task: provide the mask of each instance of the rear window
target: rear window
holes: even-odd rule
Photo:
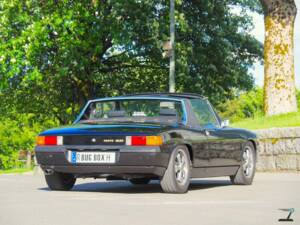
[[[182,120],[184,116],[181,102],[179,101],[155,99],[124,99],[120,100],[115,100],[94,102],[90,103],[90,104],[85,111],[81,119],[82,120],[103,120],[108,121],[111,119],[122,118],[126,118],[132,120],[140,118],[146,118],[151,121],[151,118],[161,118],[166,117],[170,118],[173,117],[177,119]]]

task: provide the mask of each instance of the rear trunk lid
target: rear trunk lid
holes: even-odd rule
[[[44,136],[63,136],[63,144],[66,145],[125,145],[126,141],[126,136],[136,136],[143,135],[147,136],[156,135],[173,127],[168,125],[146,124],[107,124],[95,125],[77,124],[71,126],[51,129],[43,132],[39,135]]]

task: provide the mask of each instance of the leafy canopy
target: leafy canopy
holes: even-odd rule
[[[90,98],[137,92],[168,91],[168,59],[162,59],[162,42],[168,40],[169,32],[169,1],[149,0],[92,0],[74,1],[1,0],[0,8],[0,99],[4,104],[0,111],[1,115],[11,116],[17,113],[33,113],[38,117],[56,118],[62,123],[70,122],[83,104]],[[176,0],[176,83],[178,91],[196,92],[207,96],[216,103],[232,96],[232,89],[247,90],[253,86],[253,76],[247,71],[255,60],[261,57],[262,45],[249,34],[252,24],[251,18],[247,15],[247,9],[258,10],[256,1],[242,0]],[[233,6],[241,9],[239,15],[232,11]]]

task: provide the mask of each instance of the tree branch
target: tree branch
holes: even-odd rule
[[[110,60],[117,57],[124,55],[126,52],[127,54],[127,50],[124,51],[118,54],[115,54],[102,61],[103,64],[104,62],[104,64]]]

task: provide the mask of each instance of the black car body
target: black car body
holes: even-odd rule
[[[55,190],[63,190],[70,189],[78,177],[89,177],[113,179],[128,179],[135,184],[146,184],[152,179],[160,179],[164,183],[164,177],[169,177],[162,186],[165,192],[186,192],[190,178],[197,178],[219,176],[230,176],[233,183],[242,184],[250,184],[254,177],[257,145],[255,134],[247,130],[232,128],[222,125],[220,118],[207,99],[195,94],[160,93],[154,94],[140,94],[92,100],[88,102],[72,126],[57,128],[45,131],[39,134],[37,145],[35,149],[38,163],[45,172],[46,179],[49,187]]]

